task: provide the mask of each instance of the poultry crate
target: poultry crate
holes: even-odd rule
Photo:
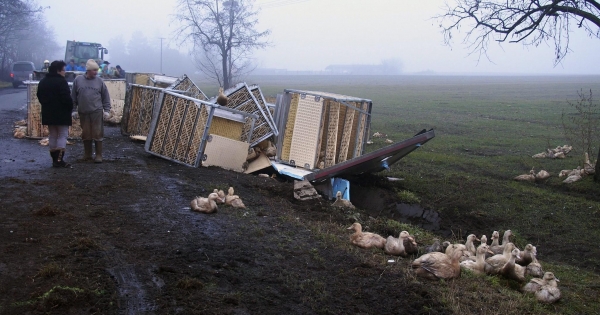
[[[147,136],[148,135],[153,116],[154,110],[158,104],[161,93],[164,89],[148,86],[135,84],[131,84],[127,90],[123,110],[123,116],[121,122],[121,134],[128,136],[132,135],[143,136]]]
[[[252,132],[254,124],[257,119],[256,115],[229,108],[221,107],[215,104],[185,96],[174,92],[163,90],[159,102],[155,110],[147,139],[145,145],[145,150],[150,153],[183,165],[195,167],[200,166],[204,158],[204,151],[209,134],[227,137],[233,137],[229,131],[225,134],[219,134],[221,130],[226,130],[233,125],[237,124],[239,130],[244,129],[246,124],[250,124],[250,132],[244,134],[240,132],[240,138],[235,140],[249,142],[253,137]]]
[[[127,72],[125,78],[126,83],[129,84],[135,84],[149,86],[151,82],[150,79],[156,74],[150,73],[143,73],[131,72]]]
[[[36,139],[41,139],[47,137],[49,133],[46,125],[42,125],[41,112],[41,104],[37,97],[38,81],[25,81],[27,88],[27,138]],[[79,123],[79,119],[72,119],[72,126],[69,127],[69,131],[68,138],[73,139],[77,139],[81,138],[81,128]],[[69,83],[69,87],[71,87],[72,83]]]
[[[227,105],[221,107],[225,107],[238,110],[253,115],[257,117],[256,121],[252,126],[248,120],[247,121],[243,129],[243,136],[251,135],[250,146],[253,147],[262,141],[272,136],[278,134],[277,129],[268,109],[266,108],[266,104],[259,89],[255,86],[256,91],[252,91],[245,83],[240,83],[222,92],[227,96],[228,100]],[[211,103],[216,104],[216,97],[208,101]],[[261,101],[257,100],[256,95],[261,95]]]
[[[179,79],[166,89],[194,98],[205,101],[209,99],[192,80],[188,76],[184,74],[182,78]]]
[[[122,100],[126,99],[125,98],[126,92],[126,88],[127,86],[125,80],[121,79],[107,79],[103,80],[108,89],[109,94],[111,99]]]
[[[103,81],[107,87],[109,93],[111,105],[111,118],[107,121],[117,124],[121,122],[123,114],[125,97],[126,97],[126,89],[127,85],[124,79],[108,79]]]
[[[363,154],[370,127],[371,118],[372,100],[317,91],[308,91],[285,89],[283,96],[278,98],[277,114],[278,128],[282,131],[277,139],[277,156],[279,161],[309,170],[326,168],[359,156]]]

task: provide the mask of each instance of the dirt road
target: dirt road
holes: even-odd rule
[[[384,314],[450,314],[431,296],[423,285],[412,280],[404,266],[389,265],[373,252],[347,246],[349,220],[343,212],[331,208],[326,200],[298,203],[292,197],[292,183],[231,172],[216,168],[190,168],[151,156],[143,150],[143,144],[121,136],[118,127],[106,127],[104,163],[100,165],[78,161],[82,156],[82,145],[80,141],[69,147],[65,160],[73,162],[73,169],[53,169],[48,151],[34,140],[12,138],[12,123],[25,117],[25,90],[3,89],[0,93],[0,171],[0,314]],[[232,185],[248,207],[245,211],[221,206],[216,214],[207,215],[189,211],[190,200],[197,195],[205,196],[215,188],[225,189]]]

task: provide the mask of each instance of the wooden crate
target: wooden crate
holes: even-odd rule
[[[154,111],[159,102],[162,89],[143,85],[131,84],[126,93],[126,98],[123,107],[123,116],[121,122],[121,133],[128,136],[131,135],[148,136],[150,125],[152,121]]]
[[[218,118],[213,131],[219,132],[224,126],[232,127],[237,124],[237,131],[249,118],[254,125],[256,116],[225,108],[221,108],[217,105],[189,97],[165,89],[162,93],[159,104],[156,108],[144,149],[150,153],[181,164],[194,167],[200,166],[208,137],[212,127],[213,119]],[[228,112],[215,114],[216,111]],[[233,122],[227,122],[222,120],[229,120]],[[232,136],[231,132],[227,135]],[[247,153],[246,149],[244,159]]]
[[[48,137],[48,126],[42,125],[41,116],[41,104],[37,97],[38,82],[32,81],[26,83],[27,87],[27,138],[40,139]],[[71,139],[81,139],[81,129],[79,119],[72,119],[72,125],[69,129],[68,137]]]
[[[126,84],[125,80],[121,79],[117,80],[106,79],[108,80],[104,80],[104,82],[108,89],[109,94],[111,99],[121,100],[125,100],[126,90]]]
[[[363,154],[369,128],[372,103],[370,100],[324,92],[312,91],[285,90],[285,94],[278,103],[280,112],[288,115],[280,118],[279,128],[285,129],[277,140],[281,144],[278,148],[278,157],[283,162],[310,169],[329,167],[359,156]]]
[[[277,134],[277,130],[272,119],[265,105],[264,108],[256,98],[248,86],[244,83],[240,83],[235,86],[223,92],[228,98],[227,108],[235,109],[241,112],[253,115],[257,117],[254,126],[250,125],[251,121],[247,120],[243,130],[243,134],[242,138],[246,138],[249,134],[251,139],[250,143],[252,147],[256,146],[260,142],[272,136]],[[216,97],[210,100],[209,102],[216,104]]]
[[[204,101],[208,100],[208,98],[192,80],[186,75],[184,76],[168,87],[168,89],[187,96]]]

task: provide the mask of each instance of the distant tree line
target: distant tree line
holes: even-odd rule
[[[8,79],[11,64],[16,61],[32,61],[39,70],[45,58],[47,59],[56,54],[60,47],[55,40],[53,30],[47,26],[43,16],[44,8],[40,7],[34,0],[0,0],[0,78]]]

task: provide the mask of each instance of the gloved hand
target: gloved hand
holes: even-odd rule
[[[73,111],[71,115],[73,119],[79,119],[79,115],[77,111]]]
[[[110,113],[106,111],[105,112],[104,110],[103,115],[104,120],[106,120],[110,117]]]

